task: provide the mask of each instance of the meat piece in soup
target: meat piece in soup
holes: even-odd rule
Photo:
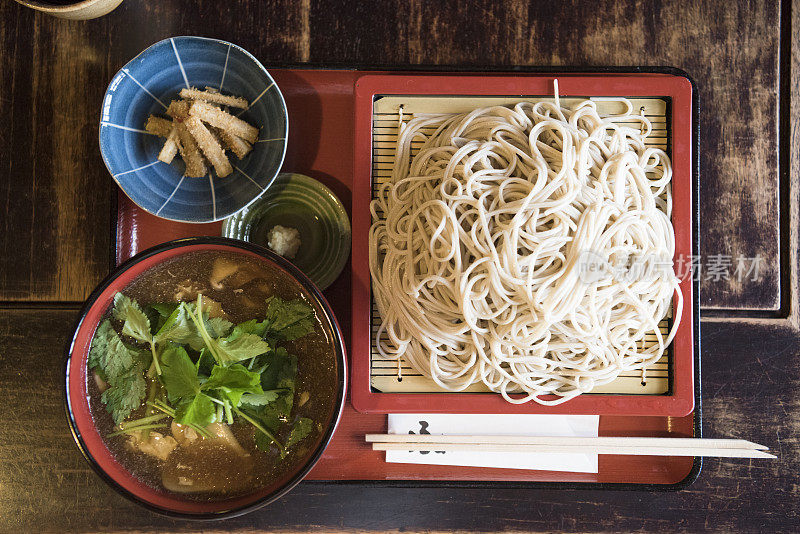
[[[213,499],[252,492],[281,481],[303,463],[317,447],[334,414],[339,374],[330,330],[320,321],[316,307],[300,285],[284,272],[246,255],[222,251],[201,251],[178,256],[144,272],[118,295],[93,338],[89,361],[91,372],[87,381],[93,418],[109,449],[130,472],[150,486],[198,499]]]

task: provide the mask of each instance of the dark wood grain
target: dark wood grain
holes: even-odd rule
[[[42,300],[81,301],[103,274],[108,260],[109,234],[97,229],[107,227],[110,182],[98,154],[96,135],[97,113],[103,90],[114,71],[149,44],[175,34],[200,34],[238,42],[267,64],[310,61],[317,64],[461,65],[496,67],[522,65],[669,65],[687,70],[698,83],[701,101],[701,141],[702,253],[764,258],[761,281],[702,280],[702,304],[710,309],[777,310],[781,307],[778,146],[779,16],[778,2],[619,2],[435,2],[263,1],[234,0],[223,3],[189,0],[160,1],[126,0],[120,8],[102,19],[84,22],[60,21],[5,1],[1,6],[0,86],[6,105],[0,107],[0,122],[12,125],[1,141],[0,167],[8,176],[0,185],[0,201],[5,208],[0,239],[0,300]]]
[[[71,310],[0,311],[0,389],[3,401],[0,413],[0,532],[155,530],[187,531],[202,528],[316,531],[423,530],[641,531],[694,532],[705,530],[732,532],[795,532],[800,510],[800,490],[797,483],[800,470],[800,369],[795,363],[800,356],[800,348],[786,332],[770,327],[753,327],[744,340],[738,326],[718,324],[705,327],[704,373],[705,435],[720,437],[742,437],[769,445],[778,456],[778,461],[708,459],[699,480],[681,493],[608,491],[525,490],[497,487],[477,489],[449,488],[396,488],[371,484],[304,483],[275,504],[244,517],[214,524],[172,521],[143,510],[119,496],[95,475],[73,444],[63,412],[63,349],[77,313]]]
[[[727,1],[487,2],[373,2],[265,0],[127,0],[111,15],[91,22],[67,22],[36,14],[12,2],[0,2],[0,171],[0,313],[0,532],[260,530],[279,531],[435,531],[439,530],[530,531],[796,532],[800,519],[800,359],[798,255],[800,236],[800,1]],[[702,299],[708,310],[788,310],[792,320],[774,324],[718,322],[703,324],[704,435],[716,437],[743,437],[769,445],[779,455],[775,462],[708,459],[698,481],[680,493],[481,488],[397,488],[364,484],[304,483],[282,500],[254,514],[218,524],[176,522],[145,512],[113,492],[93,473],[72,443],[62,410],[63,352],[78,308],[58,309],[13,301],[81,301],[110,266],[112,187],[97,150],[96,125],[100,97],[112,73],[153,41],[177,34],[207,35],[240,43],[267,64],[293,62],[422,65],[468,64],[474,68],[521,65],[670,65],[686,69],[699,84],[701,100],[701,189],[703,254],[763,255],[769,271],[759,284],[703,281]],[[790,65],[780,63],[780,15],[792,16],[782,35],[791,41]],[[780,79],[790,106],[785,130],[778,132]],[[781,191],[778,150],[786,140],[788,171]],[[789,226],[780,227],[781,194],[788,195]],[[782,302],[782,287],[789,287],[790,303]],[[781,261],[791,266],[780,278]]]
[[[0,183],[0,300],[81,300],[108,269],[110,195],[111,185],[97,148],[97,116],[105,84],[100,82],[111,74],[105,48],[107,21],[94,22],[90,32],[88,25],[58,20],[35,13],[12,2],[3,2],[0,6],[0,39],[2,43],[0,77],[1,110],[0,161],[3,177]]]
[[[788,163],[789,201],[788,205],[789,213],[789,240],[788,244],[789,258],[789,272],[793,274],[789,288],[790,318],[793,325],[800,330],[800,276],[796,276],[800,271],[800,212],[800,30],[800,0],[792,0],[790,32],[791,40],[789,44],[790,54],[790,66],[787,87],[789,104],[788,115],[784,127],[788,125],[789,134]]]
[[[431,65],[456,64],[475,66],[533,65],[570,66],[667,65],[684,69],[697,81],[701,103],[701,255],[763,257],[763,270],[760,281],[702,279],[700,304],[709,308],[775,310],[780,308],[780,261],[778,144],[779,20],[779,2],[734,3],[726,2],[530,2],[439,2],[371,3],[354,10],[346,0],[311,5],[311,60],[322,63],[341,62],[344,57],[357,61]],[[340,37],[361,24],[371,29],[344,40]]]

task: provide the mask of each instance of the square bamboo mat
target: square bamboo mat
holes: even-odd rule
[[[372,184],[373,198],[376,187],[389,180],[395,156],[395,148],[402,108],[402,121],[407,124],[416,114],[433,113],[462,113],[481,107],[498,105],[511,106],[523,101],[536,102],[546,100],[552,101],[552,96],[525,97],[397,96],[387,96],[376,97],[373,106],[372,135]],[[381,319],[373,300],[371,310],[371,345],[370,384],[373,389],[385,393],[449,393],[415,370],[403,358],[397,361],[384,359],[376,350],[377,331]],[[672,352],[671,345],[659,361],[648,369],[643,380],[642,371],[629,371],[622,374],[613,382],[596,388],[588,395],[613,394],[662,395],[670,392]],[[670,134],[667,125],[667,101],[662,98],[630,98],[634,113],[642,113],[650,120],[653,130],[646,140],[646,144],[666,151],[669,156]],[[618,102],[597,100],[597,109],[602,114],[619,113],[624,112],[624,106]],[[580,102],[585,98],[561,97],[561,106],[570,107]],[[666,335],[670,326],[671,312],[659,325],[661,332]],[[483,384],[479,383],[469,387],[466,391],[491,393]],[[422,141],[413,141],[411,157],[415,156],[421,145]],[[646,342],[655,344],[655,335],[646,337]]]

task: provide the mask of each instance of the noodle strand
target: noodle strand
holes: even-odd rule
[[[671,262],[676,248],[671,216],[671,163],[665,151],[645,145],[653,125],[625,99],[601,99],[618,102],[626,109],[622,115],[601,115],[590,99],[566,109],[556,96],[554,101],[482,108],[456,115],[419,115],[400,125],[391,179],[378,187],[371,206],[370,265],[375,303],[382,319],[378,329],[377,350],[382,357],[395,360],[402,358],[445,390],[460,391],[479,381],[511,403],[536,402],[553,406],[614,380],[624,371],[645,370],[662,357],[680,322],[682,296]],[[663,334],[658,325],[667,315],[674,295],[678,300],[670,333]],[[412,159],[412,143],[422,140],[422,146]]]

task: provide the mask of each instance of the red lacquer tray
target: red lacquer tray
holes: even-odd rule
[[[599,472],[595,474],[386,463],[382,452],[373,451],[364,441],[365,433],[385,433],[387,426],[386,415],[358,413],[348,401],[336,432],[323,457],[307,478],[311,480],[342,481],[391,481],[396,484],[457,483],[543,483],[576,487],[586,483],[606,487],[622,487],[648,485],[677,488],[691,482],[699,471],[700,459],[677,457],[621,456],[604,455],[599,457]],[[355,70],[318,70],[287,68],[269,69],[285,97],[289,112],[290,132],[283,170],[306,174],[320,180],[337,194],[351,214],[353,196],[354,103],[354,88],[357,78],[371,73]],[[151,246],[180,237],[221,234],[221,223],[198,225],[172,222],[157,218],[141,210],[120,191],[118,198],[116,233],[116,259],[118,263]],[[682,417],[642,417],[601,415],[599,435],[679,437],[699,435],[699,410]],[[349,262],[342,275],[324,292],[339,320],[346,341],[351,339],[351,297],[355,290],[368,293],[369,287],[351,287],[351,267]],[[699,400],[699,382],[695,382],[695,397]],[[353,278],[358,285],[369,280]],[[699,328],[696,316],[693,328]]]

